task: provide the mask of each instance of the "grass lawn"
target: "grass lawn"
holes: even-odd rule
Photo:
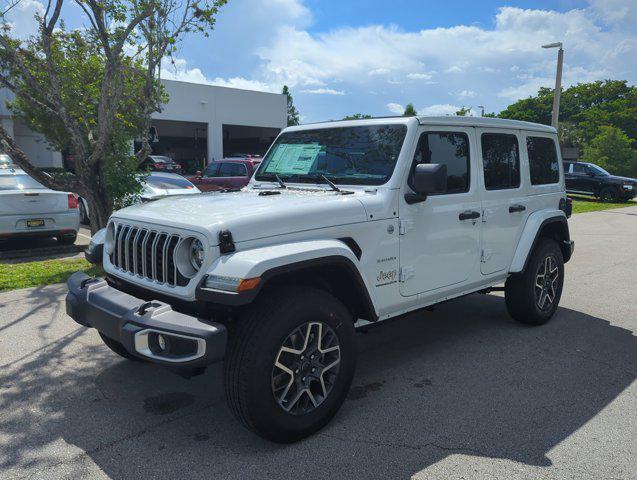
[[[99,267],[91,264],[83,258],[75,258],[73,259],[58,259],[23,263],[9,264],[0,264],[0,292],[4,292],[17,289],[40,286],[64,282],[74,273],[78,271],[83,271],[90,275],[103,275],[103,270]]]
[[[582,196],[578,195],[568,195],[573,201],[573,214],[596,211],[618,208],[622,208],[637,205],[633,200],[625,203],[605,203],[598,200],[593,197]]]

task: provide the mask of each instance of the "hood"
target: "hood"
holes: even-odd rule
[[[271,190],[277,194],[266,195],[264,190],[246,189],[238,192],[223,193],[213,192],[197,195],[164,198],[151,202],[132,206],[114,213],[113,217],[133,221],[137,221],[188,229],[204,229],[216,240],[219,231],[230,230],[235,242],[239,242],[289,233],[330,227],[367,221],[366,210],[358,197],[363,194],[342,195],[332,191],[286,190]]]
[[[618,183],[621,182],[633,184],[637,184],[637,179],[628,177],[625,177],[613,175],[610,175],[605,178],[618,182]]]

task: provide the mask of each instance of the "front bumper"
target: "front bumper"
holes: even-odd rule
[[[77,272],[68,281],[68,293],[66,299],[66,310],[68,315],[81,325],[95,328],[101,333],[122,344],[128,352],[151,362],[173,367],[204,367],[223,359],[227,341],[227,331],[224,325],[212,322],[204,322],[195,317],[174,311],[170,305],[159,301],[147,302],[109,286],[105,280],[100,278],[92,278],[81,272]]]

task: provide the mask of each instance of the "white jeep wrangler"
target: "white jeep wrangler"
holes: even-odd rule
[[[558,307],[564,279],[564,265],[574,251],[567,223],[570,210],[555,129],[543,125],[495,119],[456,117],[433,118],[413,117],[325,123],[284,129],[272,146],[248,186],[241,191],[174,197],[131,207],[114,213],[105,232],[103,263],[108,278],[91,278],[79,272],[68,281],[67,312],[79,324],[96,328],[107,346],[125,358],[171,366],[186,376],[197,374],[210,364],[225,359],[225,389],[231,409],[244,425],[263,437],[278,442],[293,442],[316,432],[334,416],[347,395],[355,370],[355,327],[378,322],[460,296],[497,289],[503,282],[508,311],[516,320],[536,326],[550,320]]]

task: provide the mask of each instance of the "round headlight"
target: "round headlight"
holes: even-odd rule
[[[192,265],[194,269],[198,271],[201,267],[204,261],[205,257],[205,252],[203,244],[199,239],[194,238],[191,242],[190,247],[190,260]]]
[[[114,224],[110,223],[106,228],[106,232],[104,238],[104,251],[107,255],[111,255],[113,251],[114,247]],[[98,232],[97,231],[96,236]]]

